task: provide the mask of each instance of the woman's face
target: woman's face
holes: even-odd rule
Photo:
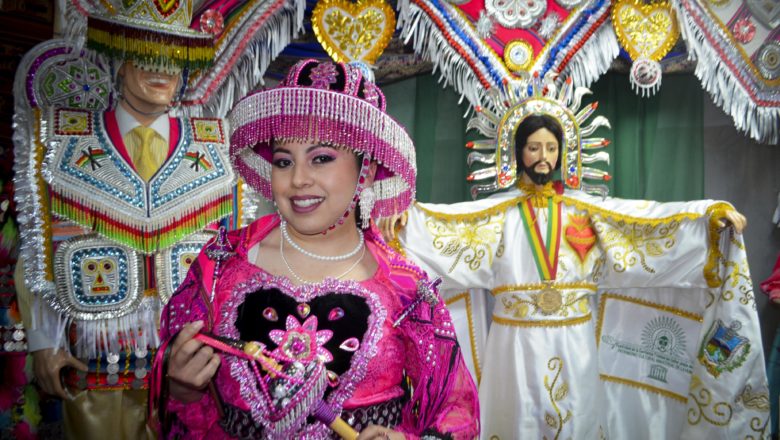
[[[331,147],[309,142],[289,142],[273,146],[272,171],[271,180],[273,197],[281,214],[296,232],[309,235],[321,233],[338,221],[350,204],[356,187],[360,170],[354,153],[345,149]],[[355,226],[354,209],[344,223]],[[377,165],[372,165],[371,178]],[[368,178],[367,185],[373,181]]]
[[[522,160],[525,167],[539,174],[549,174],[554,171],[559,157],[559,144],[554,134],[546,128],[540,128],[529,136],[522,150]]]

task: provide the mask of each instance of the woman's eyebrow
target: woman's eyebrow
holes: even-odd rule
[[[292,153],[287,149],[283,147],[279,146],[273,146],[272,149],[272,153],[274,153],[274,154],[278,152],[290,154]]]
[[[309,153],[314,150],[321,147],[336,150],[336,147],[332,146],[333,145],[321,144],[314,144],[306,149],[306,152]]]

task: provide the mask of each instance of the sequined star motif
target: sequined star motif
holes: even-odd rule
[[[481,10],[475,25],[476,31],[480,38],[484,39],[488,39],[495,31],[495,24],[493,20],[485,10]]]
[[[539,25],[538,34],[546,40],[549,40],[554,34],[560,25],[560,18],[557,13],[552,12],[540,20]]]
[[[332,330],[317,330],[318,321],[316,316],[310,316],[301,324],[293,315],[288,315],[286,321],[286,330],[272,330],[269,334],[270,339],[277,344],[277,348],[272,351],[272,357],[275,355],[282,359],[293,361],[308,362],[316,360],[325,363],[332,361],[334,356],[323,346],[334,336]]]

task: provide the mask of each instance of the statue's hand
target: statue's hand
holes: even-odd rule
[[[747,220],[745,216],[735,210],[730,210],[725,213],[723,217],[718,220],[718,225],[722,228],[728,225],[732,225],[737,233],[741,233],[747,225]]]
[[[56,351],[52,348],[48,348],[32,352],[34,374],[40,387],[45,393],[59,397],[63,399],[67,399],[68,395],[65,391],[61,378],[61,370],[66,367],[71,367],[86,372],[88,369],[86,365],[62,349]]]
[[[408,211],[404,211],[402,214],[395,214],[389,217],[381,218],[378,225],[385,241],[388,242],[394,241],[397,237],[397,233],[402,228],[406,226],[408,218]]]

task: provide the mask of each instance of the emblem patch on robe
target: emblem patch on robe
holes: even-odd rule
[[[596,237],[595,232],[590,222],[589,217],[582,215],[570,215],[569,218],[570,223],[566,228],[564,232],[565,240],[576,252],[581,262],[584,262],[588,254],[593,247],[596,241]]]
[[[219,119],[192,118],[190,121],[193,131],[194,140],[198,142],[207,142],[224,143],[224,135],[221,122]]]
[[[56,135],[92,135],[92,113],[86,110],[68,109],[58,109],[55,111],[54,124],[55,122],[54,131]]]
[[[747,338],[736,333],[741,329],[741,323],[738,321],[733,321],[731,325],[727,327],[719,318],[713,325],[705,337],[699,353],[699,360],[706,368],[710,374],[717,378],[724,371],[730,372],[742,365],[750,352],[750,344]]]
[[[602,380],[636,387],[686,403],[696,355],[696,346],[690,342],[696,340],[701,326],[701,316],[679,309],[627,296],[606,293],[601,296],[603,315],[597,333],[599,346],[600,374]]]

